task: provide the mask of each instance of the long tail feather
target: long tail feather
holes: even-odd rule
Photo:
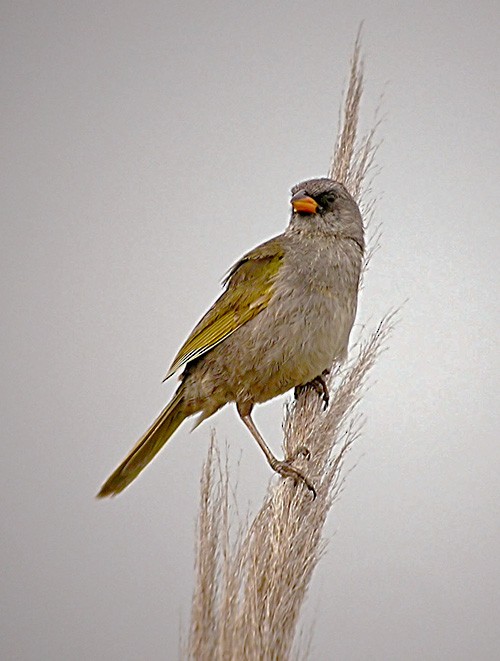
[[[186,417],[182,394],[178,391],[173,398],[141,438],[123,461],[105,482],[97,495],[98,498],[113,496],[124,490],[152,460]]]

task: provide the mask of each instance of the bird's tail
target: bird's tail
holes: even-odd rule
[[[183,400],[182,392],[178,391],[173,398],[150,427],[139,440],[135,446],[114,472],[108,478],[97,495],[98,498],[113,496],[124,490],[152,460],[187,416]]]

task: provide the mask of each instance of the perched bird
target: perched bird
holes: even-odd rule
[[[363,223],[357,204],[342,184],[326,177],[301,182],[292,189],[290,222],[285,231],[248,252],[230,269],[224,281],[225,290],[196,326],[175,357],[166,378],[184,366],[179,386],[171,400],[123,461],[102,486],[98,497],[112,496],[124,490],[157,454],[186,417],[199,413],[196,426],[229,402],[235,402],[239,416],[263,451],[271,467],[283,476],[303,482],[315,494],[314,488],[308,479],[292,465],[293,457],[281,462],[274,456],[257,429],[251,416],[253,406],[311,382],[328,397],[324,377],[333,363],[345,358],[350,333],[356,314],[359,281],[364,249]]]

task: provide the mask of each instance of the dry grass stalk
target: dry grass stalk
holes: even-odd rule
[[[327,515],[343,484],[342,469],[346,454],[359,433],[360,421],[355,411],[368,373],[373,366],[391,329],[392,317],[388,316],[366,341],[358,343],[356,354],[346,365],[334,367],[330,379],[331,406],[324,412],[322,402],[314,391],[303,390],[298,398],[287,406],[284,423],[284,455],[291,456],[303,445],[311,451],[311,458],[298,460],[297,465],[310,477],[317,489],[317,499],[313,500],[304,485],[275,477],[263,505],[251,524],[241,530],[230,540],[231,501],[227,467],[222,467],[219,453],[213,438],[202,476],[195,586],[192,609],[190,635],[184,657],[200,661],[284,660],[291,658],[299,614],[314,570],[325,549],[322,531]],[[373,129],[362,140],[358,140],[359,111],[363,87],[363,72],[358,34],[351,64],[349,84],[344,103],[344,114],[329,174],[344,183],[365,209],[372,207],[366,198],[366,177],[372,167],[375,150]]]

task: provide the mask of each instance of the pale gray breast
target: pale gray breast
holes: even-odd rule
[[[270,310],[276,317],[285,321],[286,329],[283,351],[298,371],[310,380],[330,366],[335,359],[342,358],[345,353],[356,310],[361,257],[359,249],[350,241],[328,237],[322,241],[315,240],[309,241],[302,238],[298,242],[291,241],[288,247],[286,262],[277,284],[276,295]]]

